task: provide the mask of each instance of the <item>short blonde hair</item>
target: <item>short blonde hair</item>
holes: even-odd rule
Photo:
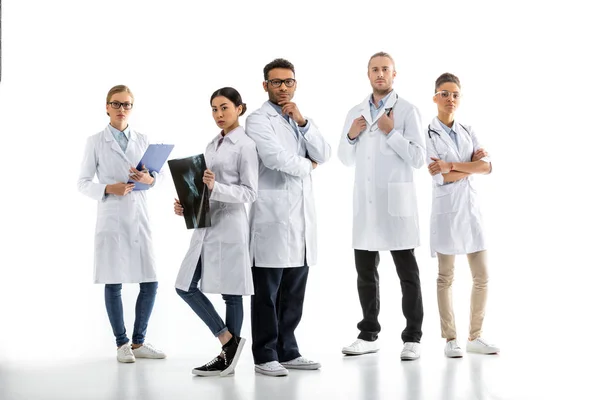
[[[379,57],[385,57],[390,59],[395,71],[395,64],[394,60],[390,54],[386,52],[380,51],[382,52],[378,52],[371,56],[370,60],[369,58],[368,66],[369,68],[370,63],[374,58]]]

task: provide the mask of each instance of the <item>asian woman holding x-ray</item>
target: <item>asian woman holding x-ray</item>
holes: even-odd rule
[[[255,143],[248,137],[239,123],[239,117],[245,113],[246,106],[237,90],[230,87],[224,87],[214,92],[210,99],[213,117],[221,132],[208,143],[205,153],[206,169],[202,178],[209,190],[211,227],[194,229],[189,249],[181,265],[176,283],[176,291],[218,339],[222,347],[220,352],[213,360],[192,370],[193,374],[201,376],[226,376],[233,373],[245,342],[241,335],[243,312],[242,296],[254,294],[249,249],[249,222],[245,204],[255,202],[258,188],[258,156]],[[221,294],[226,306],[225,322],[219,315],[205,293]],[[183,205],[176,199],[174,205],[174,214],[183,215]]]

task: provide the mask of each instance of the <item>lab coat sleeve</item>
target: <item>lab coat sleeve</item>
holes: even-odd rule
[[[259,113],[254,113],[249,115],[246,121],[246,134],[255,142],[259,157],[262,162],[267,168],[283,172],[293,176],[302,177],[308,176],[313,169],[311,160],[288,151],[280,144],[273,128],[267,116]]]
[[[107,185],[105,184],[93,182],[95,176],[97,171],[98,159],[96,148],[96,143],[97,137],[93,136],[87,139],[84,155],[81,165],[77,186],[79,191],[85,195],[99,201],[105,199],[105,190]]]
[[[475,152],[479,149],[482,148],[476,135],[473,129],[469,126],[468,129],[468,133],[469,131],[473,144],[473,152]],[[485,157],[480,160],[491,164],[491,158],[489,155]],[[491,167],[490,169],[490,174],[491,172]]]
[[[338,157],[342,163],[347,166],[354,166],[356,159],[356,149],[357,143],[360,139],[360,135],[351,143],[347,135],[349,131],[353,121],[350,111],[347,116],[342,133],[338,147]]]
[[[255,201],[257,196],[259,167],[257,151],[254,142],[242,147],[240,152],[240,156],[238,160],[239,176],[239,184],[226,184],[215,181],[211,196],[211,200],[229,203],[251,203]]]
[[[426,154],[427,152],[426,161],[427,166],[433,162],[432,157],[439,159],[441,159],[440,155],[437,152],[434,145],[433,138],[430,138],[428,132],[426,132]],[[442,174],[439,173],[431,177],[436,186],[440,186],[444,185],[444,179]]]
[[[413,106],[406,114],[404,124],[404,130],[402,134],[395,129],[390,132],[387,137],[387,144],[406,162],[414,168],[419,168],[424,165],[425,150],[421,134],[422,128],[421,118],[417,108]]]
[[[307,130],[303,134],[306,144],[307,152],[309,157],[318,164],[322,164],[328,161],[331,155],[331,147],[325,140],[315,123],[309,119],[307,123]]]

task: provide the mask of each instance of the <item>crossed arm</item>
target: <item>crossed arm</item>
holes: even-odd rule
[[[433,162],[428,165],[428,169],[431,175],[433,176],[441,173],[445,184],[446,183],[454,182],[467,177],[472,174],[487,174],[491,172],[491,163],[490,163],[481,159],[488,156],[487,152],[482,148],[480,148],[473,153],[471,162],[463,162],[459,163],[443,161],[435,157],[430,157]]]

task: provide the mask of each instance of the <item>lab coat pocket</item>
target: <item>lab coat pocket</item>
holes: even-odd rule
[[[458,211],[458,209],[455,198],[456,196],[455,191],[455,187],[452,185],[445,185],[434,188],[434,193],[433,204],[432,209],[434,214],[445,214],[454,212]]]
[[[288,195],[286,190],[259,190],[257,199],[253,206],[255,207],[256,223],[271,223],[285,221],[289,220],[289,210]]]
[[[248,252],[246,244],[242,243],[221,243],[221,259],[222,259],[220,280],[223,293],[230,294],[239,294],[237,295],[247,294],[246,285],[247,275],[246,277],[245,270],[248,264]]]
[[[288,242],[288,225],[283,221],[278,223],[255,223],[253,234],[253,252],[255,263],[264,266],[279,266],[287,264],[289,256],[286,252],[289,247]]]
[[[98,207],[97,216],[97,232],[116,231],[119,229],[119,222],[120,218],[119,213],[119,206],[118,202],[114,200],[109,200],[99,203]]]
[[[392,183],[388,183],[388,211],[390,215],[400,217],[407,217],[414,216],[416,212],[416,194],[413,182],[396,182]]]

